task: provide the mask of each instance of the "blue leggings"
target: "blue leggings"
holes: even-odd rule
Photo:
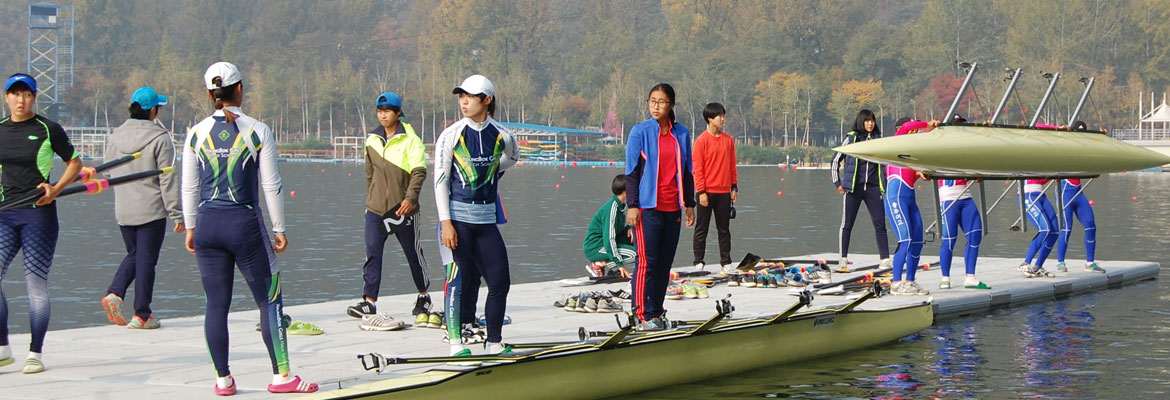
[[[167,225],[167,220],[163,218],[145,224],[133,226],[119,226],[127,253],[120,265],[107,291],[116,295],[121,298],[125,298],[127,290],[132,283],[135,287],[135,315],[145,321],[152,315],[151,305],[157,264]]]
[[[30,351],[41,353],[49,323],[51,311],[47,280],[56,246],[59,228],[55,203],[43,207],[20,209],[12,209],[0,212],[0,283],[6,273],[18,250],[22,250],[24,257],[24,272],[30,307],[29,313],[31,332]],[[8,306],[6,297],[0,287],[0,339],[0,345],[8,345]]]
[[[1084,237],[1086,252],[1086,260],[1092,263],[1095,259],[1095,247],[1096,227],[1094,213],[1086,196],[1082,193],[1078,195],[1081,186],[1073,186],[1062,180],[1063,200],[1066,204],[1063,210],[1064,223],[1059,236],[1057,248],[1057,256],[1058,262],[1064,262],[1068,246],[1074,215],[1081,223],[1085,231]]]
[[[905,272],[905,280],[914,281],[917,268],[923,245],[923,229],[922,218],[916,202],[914,189],[902,182],[892,180],[889,185],[885,203],[885,210],[892,223],[898,243],[893,259],[893,281],[902,280],[903,269]]]
[[[641,209],[639,223],[634,226],[636,236],[637,258],[638,265],[634,275],[632,296],[635,315],[642,321],[660,317],[665,313],[664,302],[666,292],[670,279],[670,272],[678,245],[681,227],[681,211],[665,212],[649,209]]]
[[[946,211],[942,216],[941,226],[942,230],[942,242],[940,248],[940,264],[942,276],[949,276],[953,254],[954,247],[956,243],[959,229],[963,231],[967,244],[964,256],[965,265],[967,274],[974,274],[982,237],[982,226],[981,213],[971,198],[966,198],[955,201],[944,201],[941,206]]]
[[[227,208],[199,208],[194,240],[197,261],[207,299],[204,328],[209,351],[218,376],[222,377],[230,375],[228,364],[229,342],[227,320],[231,303],[234,274],[234,266],[238,266],[247,283],[260,312],[262,336],[268,351],[274,375],[289,373],[288,347],[285,328],[281,322],[282,300],[279,270],[272,247],[267,235],[260,210],[247,207]]]
[[[1040,192],[1027,192],[1025,198],[1026,215],[1029,222],[1033,224],[1038,230],[1027,250],[1025,262],[1037,266],[1041,266],[1052,250],[1059,236],[1056,230],[1056,214],[1046,195]]]
[[[486,281],[489,288],[485,308],[487,327],[487,342],[497,343],[502,340],[502,327],[506,309],[506,302],[510,287],[509,262],[506,247],[497,225],[493,224],[472,224],[452,220],[457,239],[456,248],[450,251],[451,262],[446,263],[447,277],[444,299],[449,337],[457,337],[460,327],[460,322],[469,322],[474,320],[481,280]],[[444,262],[448,257],[444,254]]]

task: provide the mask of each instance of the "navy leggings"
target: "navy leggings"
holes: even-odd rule
[[[47,281],[47,277],[51,266],[57,240],[59,228],[55,203],[43,207],[7,210],[0,213],[0,283],[19,249],[24,253],[24,272],[30,307],[29,313],[31,332],[30,352],[41,352],[45,336],[48,329],[51,312]],[[8,316],[9,312],[6,297],[0,287],[0,345],[8,345]]]
[[[229,208],[199,209],[197,219],[194,241],[197,261],[207,299],[204,328],[209,351],[218,376],[222,377],[230,375],[228,364],[229,339],[227,322],[231,301],[235,266],[237,266],[247,282],[261,315],[261,327],[263,339],[268,351],[274,375],[289,373],[288,345],[285,329],[281,323],[282,299],[278,265],[259,210],[248,207],[233,207]]]
[[[632,288],[633,305],[635,314],[639,319],[644,321],[660,317],[665,313],[664,304],[665,293],[670,280],[670,273],[680,237],[682,211],[666,212],[649,209],[642,209],[635,229],[638,258],[638,266],[634,276]]]
[[[868,185],[867,189],[856,188],[851,192],[847,192],[843,195],[841,231],[839,253],[842,258],[848,257],[851,233],[861,204],[865,204],[869,213],[874,230],[879,254],[881,259],[889,258],[888,240],[885,223],[885,205],[882,192],[876,185]]]
[[[133,226],[119,226],[127,253],[120,265],[107,291],[116,295],[121,298],[125,298],[127,291],[132,282],[135,286],[135,315],[145,321],[153,314],[150,306],[152,299],[157,264],[168,221],[164,218],[144,224]]]
[[[364,283],[363,296],[374,299],[378,299],[382,276],[384,246],[389,235],[382,229],[382,218],[366,210],[365,215],[365,237],[366,261],[363,267],[363,279]],[[402,227],[394,233],[407,259],[416,288],[419,293],[426,292],[429,287],[429,278],[426,272],[426,262],[419,240],[419,213],[407,218]]]
[[[474,320],[481,280],[486,281],[488,288],[485,309],[487,328],[487,342],[499,343],[502,339],[502,327],[506,309],[507,296],[510,289],[510,274],[508,257],[506,247],[497,225],[493,224],[472,224],[451,220],[457,236],[457,246],[450,252],[455,265],[449,267],[447,289],[448,297],[452,297],[454,301],[448,305],[449,311],[458,308],[460,316],[450,316],[466,322]],[[451,293],[458,286],[459,294]]]

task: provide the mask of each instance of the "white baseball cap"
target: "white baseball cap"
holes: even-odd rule
[[[205,86],[209,90],[226,87],[242,81],[242,78],[239,70],[234,64],[220,61],[209,66],[204,75]],[[219,78],[218,84],[215,82],[215,78]]]
[[[482,75],[477,74],[468,77],[457,87],[453,89],[452,94],[458,94],[462,92],[474,95],[481,94],[494,97],[494,87],[491,81]]]

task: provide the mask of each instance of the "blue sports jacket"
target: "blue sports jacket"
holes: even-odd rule
[[[657,207],[657,190],[659,154],[659,123],[653,119],[648,119],[631,128],[626,146],[626,157],[625,166],[626,202],[628,207],[648,209]],[[689,132],[683,125],[674,122],[671,131],[678,146],[677,154],[680,156],[677,180],[681,185],[679,191],[680,207],[695,207],[691,143]]]

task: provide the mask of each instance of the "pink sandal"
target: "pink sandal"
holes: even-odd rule
[[[307,382],[303,380],[297,375],[292,381],[282,384],[276,385],[270,384],[268,387],[268,391],[272,393],[312,393],[318,391],[318,384]]]

